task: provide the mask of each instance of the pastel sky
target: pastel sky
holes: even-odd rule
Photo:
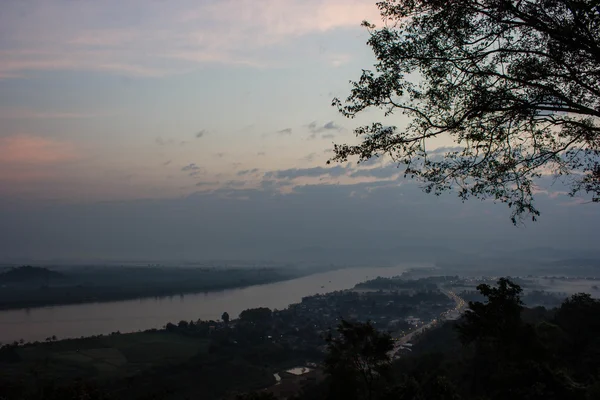
[[[336,221],[370,209],[383,231],[403,230],[398,226],[384,226],[387,218],[377,208],[403,209],[402,195],[421,212],[438,215],[420,203],[439,209],[439,201],[451,204],[450,215],[470,215],[480,222],[491,212],[508,226],[508,211],[501,206],[466,207],[453,200],[428,199],[411,183],[399,180],[397,170],[382,159],[361,167],[354,164],[326,166],[333,142],[353,141],[352,128],[383,118],[378,112],[368,112],[353,121],[345,119],[330,105],[332,97],[348,95],[349,80],[357,78],[362,68],[369,68],[374,60],[366,42],[369,33],[359,26],[364,19],[381,24],[375,0],[3,0],[0,8],[0,220],[5,253],[20,257],[113,257],[142,256],[149,245],[164,257],[183,253],[197,258],[203,251],[188,251],[195,241],[161,234],[142,240],[139,233],[169,227],[187,237],[197,229],[212,238],[208,247],[227,250],[256,235],[267,220],[263,241],[271,241],[295,225],[294,219],[284,219],[299,212],[313,212],[327,228],[322,238],[316,238],[307,225],[305,233],[277,246],[314,245],[336,234]],[[582,220],[598,222],[598,209],[571,206],[581,201],[563,198],[560,190],[542,193],[549,201],[548,209],[573,210]],[[179,207],[196,216],[187,222],[171,215]],[[429,222],[433,228],[439,223],[464,225],[465,220],[447,222],[443,213]],[[394,191],[387,197],[370,196],[379,188]],[[136,237],[135,251],[128,252],[127,238]],[[124,224],[122,216],[133,216],[135,228]],[[398,117],[384,121],[392,126],[406,123]],[[69,234],[57,233],[56,226],[68,227]],[[98,228],[103,219],[116,225]],[[235,210],[245,210],[245,217],[236,216]],[[333,214],[321,214],[335,204]],[[231,231],[241,232],[234,241]],[[151,201],[152,207],[140,205]]]

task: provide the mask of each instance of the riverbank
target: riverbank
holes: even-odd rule
[[[263,307],[246,309],[236,318],[225,317],[221,320],[173,320],[160,329],[152,329],[135,333],[123,333],[116,331],[106,335],[94,335],[77,339],[47,338],[41,342],[12,344],[0,348],[1,386],[3,380],[25,383],[24,390],[50,382],[56,386],[78,382],[90,382],[101,386],[106,394],[120,398],[137,398],[165,391],[178,398],[234,399],[236,393],[264,389],[281,394],[297,392],[302,385],[322,379],[322,372],[318,366],[323,359],[327,344],[323,337],[343,320],[370,321],[376,329],[396,334],[419,330],[420,326],[409,324],[409,319],[427,322],[439,318],[456,304],[443,291],[430,289],[430,280],[410,281],[411,293],[399,291],[368,291],[360,294],[350,288],[302,297],[300,302],[278,310]],[[358,279],[367,271],[375,278],[383,272],[395,277],[398,270],[365,269],[340,271],[339,280],[350,272]],[[321,283],[335,281],[334,272],[319,274]],[[279,290],[288,289],[283,283],[261,286],[262,291],[275,287]],[[379,286],[383,279],[371,279],[365,286]],[[294,282],[298,286],[311,277],[305,277]],[[401,278],[389,279],[389,287]],[[30,372],[36,370],[35,377]]]
[[[359,282],[379,276],[398,276],[408,268],[400,267],[364,267],[340,269],[272,283],[225,290],[178,296],[95,303],[77,304],[21,310],[0,311],[0,341],[5,343],[23,339],[27,341],[44,341],[47,337],[56,336],[60,338],[78,338],[114,332],[134,332],[163,327],[169,321],[219,320],[223,312],[228,312],[232,319],[237,317],[241,311],[249,308],[266,307],[273,309],[283,309],[294,303],[298,303],[306,296],[351,288]]]
[[[315,273],[344,268],[331,266],[327,267],[309,267],[284,266],[264,268],[193,268],[105,267],[70,269],[59,274],[49,270],[44,271],[57,274],[58,278],[50,279],[33,276],[26,280],[5,284],[0,281],[0,310],[34,309],[43,307],[120,301],[140,299],[161,298],[241,288],[284,281],[310,275]]]

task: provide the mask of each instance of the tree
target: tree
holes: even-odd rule
[[[510,341],[517,332],[522,323],[521,315],[523,304],[520,298],[522,291],[521,287],[506,278],[499,278],[497,287],[492,287],[486,284],[477,285],[477,290],[486,298],[486,302],[469,302],[469,307],[465,313],[462,322],[457,325],[462,344],[469,344],[481,339],[504,342]]]
[[[171,332],[173,332],[177,330],[177,326],[174,324],[170,322],[168,323],[167,323],[165,327],[166,331]]]
[[[241,312],[239,317],[241,321],[246,322],[257,324],[262,324],[271,320],[272,312],[269,308],[263,307],[258,307],[260,308],[248,309]]]
[[[560,357],[565,360],[569,360],[572,364],[577,366],[578,375],[588,378],[590,376],[600,376],[600,300],[592,298],[589,294],[580,293],[572,296],[564,301],[557,311],[555,317],[555,322],[567,335],[569,339],[562,347]]]
[[[325,369],[331,378],[332,398],[354,399],[361,398],[372,399],[377,385],[381,380],[387,377],[391,360],[389,354],[393,347],[392,338],[387,334],[377,331],[370,322],[364,323],[352,323],[342,320],[337,329],[338,334],[336,338],[330,333],[327,338],[328,350],[325,362]]]
[[[552,366],[552,345],[560,335],[555,326],[542,322],[537,328],[522,319],[523,304],[520,298],[522,291],[521,287],[506,278],[500,278],[496,288],[483,284],[476,287],[486,299],[485,303],[479,302],[469,302],[469,308],[457,326],[461,341],[469,351],[465,360],[468,365],[467,374],[470,378],[470,393],[491,399],[522,398],[533,399],[564,398],[577,399],[583,395],[585,388],[565,375],[563,369],[564,365]]]
[[[189,323],[187,321],[183,320],[182,320],[177,324],[178,328],[184,330],[188,328],[189,327]]]
[[[400,112],[411,120],[403,129],[378,123],[357,128],[354,133],[362,139],[358,145],[335,145],[332,161],[345,162],[350,156],[358,156],[359,162],[386,154],[404,168],[405,175],[425,182],[424,191],[438,194],[456,187],[462,200],[474,197],[504,202],[511,208],[513,224],[528,214],[534,221],[539,214],[534,204],[535,180],[543,175],[563,176],[571,188],[571,195],[581,192],[592,193],[594,201],[600,201],[600,7],[593,0],[382,0],[377,4],[387,24],[383,29],[364,21],[371,34],[368,42],[376,55],[375,71],[364,70],[344,103],[337,98],[332,101],[346,117],[352,118],[362,111],[372,107],[383,109],[386,116]],[[441,138],[451,139],[456,146],[432,149]]]
[[[228,313],[226,312],[224,312],[221,317],[221,319],[225,322],[223,323],[228,324],[230,319],[230,317]]]

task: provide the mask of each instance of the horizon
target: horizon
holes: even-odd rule
[[[56,0],[5,3],[0,21],[0,251],[5,257],[15,259],[168,259],[263,258],[278,251],[321,245],[326,248],[353,248],[375,242],[386,248],[399,241],[411,245],[434,243],[462,251],[470,249],[536,247],[593,249],[600,212],[585,196],[570,198],[567,187],[546,175],[538,181],[536,203],[542,213],[540,221],[513,228],[506,205],[474,200],[463,203],[451,193],[438,197],[422,193],[418,182],[402,179],[402,172],[389,158],[326,165],[333,143],[354,143],[353,128],[376,121],[403,127],[408,121],[401,115],[386,117],[372,110],[354,119],[346,119],[330,104],[333,97],[345,98],[362,68],[370,68],[375,60],[366,42],[369,36],[360,21],[382,22],[373,0],[250,1],[154,2],[71,2]],[[439,148],[452,144],[441,139]]]

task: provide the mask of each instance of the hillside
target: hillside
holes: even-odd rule
[[[20,266],[22,267],[12,268],[0,273],[0,284],[17,283],[26,283],[47,282],[51,280],[60,279],[64,278],[64,275],[58,272],[50,270],[46,268],[30,266]]]

